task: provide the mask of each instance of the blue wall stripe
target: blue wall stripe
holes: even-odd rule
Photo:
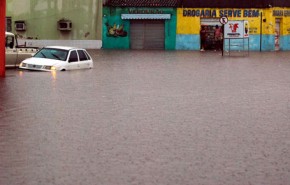
[[[285,51],[290,50],[290,35],[283,35],[285,36],[280,36],[280,49],[281,51]]]
[[[198,34],[177,34],[176,37],[176,50],[200,50],[200,35]],[[262,35],[262,51],[274,51],[275,49],[275,36],[273,35]],[[252,51],[259,51],[260,49],[260,35],[250,35],[249,42],[249,50]],[[281,50],[290,50],[290,36],[281,36],[280,39],[280,44]],[[241,45],[239,44],[243,43],[242,39],[238,39],[238,40],[235,39],[230,41],[235,45]],[[236,50],[240,50],[244,47],[240,46],[232,46],[231,49]],[[247,49],[248,45],[248,41],[249,40],[245,39],[245,49]],[[225,49],[228,48],[228,42],[226,38],[225,43]]]
[[[177,34],[176,37],[176,50],[200,50],[200,35],[194,34]]]
[[[273,35],[262,35],[262,51],[274,51],[275,49],[275,36]]]

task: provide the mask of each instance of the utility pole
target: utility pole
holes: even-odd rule
[[[5,77],[5,39],[6,23],[6,0],[0,0],[0,77]]]

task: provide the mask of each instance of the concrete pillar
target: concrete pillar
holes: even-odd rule
[[[0,0],[0,77],[5,77],[5,30],[6,32],[5,27],[6,8],[6,0]]]

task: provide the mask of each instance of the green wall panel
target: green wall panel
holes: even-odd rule
[[[165,23],[165,49],[168,50],[175,50],[176,42],[176,29],[177,21],[176,10],[172,10],[171,13],[171,20],[166,20]]]
[[[129,49],[129,42],[130,44],[129,35],[129,28],[130,23],[129,20],[123,20],[121,19],[121,15],[124,11],[123,9],[117,8],[110,8],[104,7],[103,10],[103,32],[102,47],[108,49]]]

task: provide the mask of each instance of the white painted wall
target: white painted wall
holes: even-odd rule
[[[101,49],[102,45],[102,41],[100,40],[38,40],[22,39],[18,39],[18,44],[21,45],[25,45],[29,47],[41,47],[39,48],[46,46],[67,46],[78,47],[88,49]]]

